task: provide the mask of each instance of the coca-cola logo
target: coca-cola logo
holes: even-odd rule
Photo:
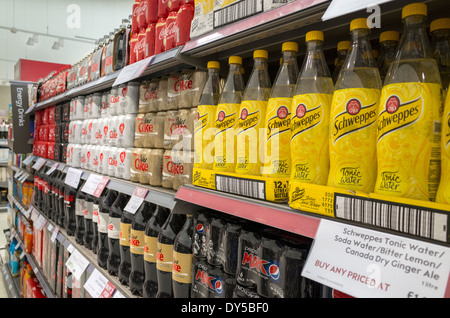
[[[157,91],[145,91],[144,96],[144,100],[147,101],[151,100],[152,99],[157,99],[158,97]]]
[[[174,87],[175,92],[188,90],[192,90],[192,86],[193,84],[192,80],[186,80],[182,79],[175,82]]]
[[[135,16],[136,17],[142,13],[146,13],[144,12],[146,11],[148,6],[147,5],[147,1],[141,1],[139,5],[135,7],[134,11],[133,12],[133,16]],[[167,1],[169,0],[165,0]]]
[[[112,166],[117,166],[118,162],[117,163],[117,159],[113,158],[110,157],[109,160],[109,165]]]
[[[139,158],[135,160],[135,169],[141,171],[148,171],[149,166],[148,163],[144,162],[146,161],[146,158]],[[140,160],[141,159],[143,160]]]
[[[107,56],[105,59],[105,66],[109,66],[113,64],[113,56]]]
[[[116,139],[118,137],[118,133],[114,130],[111,130],[109,136],[111,139]]]
[[[119,103],[120,101],[120,97],[118,96],[111,96],[111,100],[110,98],[111,104]]]
[[[120,159],[122,163],[124,163],[126,156],[126,152],[121,152],[120,155]]]
[[[183,165],[172,162],[174,161],[169,161],[166,166],[168,172],[172,174],[178,175],[183,174],[184,170],[184,169]]]
[[[151,124],[144,123],[140,123],[138,126],[138,128],[139,132],[144,133],[149,132],[153,132],[153,125]]]

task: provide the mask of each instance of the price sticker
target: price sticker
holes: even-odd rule
[[[54,163],[52,167],[46,172],[46,175],[49,175],[58,168],[59,164],[60,163]]]
[[[77,188],[81,178],[83,171],[73,168],[69,167],[67,172],[65,180],[65,184],[66,184],[74,188]]]
[[[23,162],[23,164],[28,165],[34,160],[35,156],[34,155],[27,157]]]
[[[148,189],[137,187],[136,187],[130,199],[124,209],[124,211],[126,211],[130,213],[135,214],[143,202],[148,192]]]
[[[38,158],[34,165],[33,164],[32,169],[36,169],[34,170],[39,171],[46,162],[46,159],[40,158]]]
[[[115,287],[109,282],[107,278],[103,275],[95,268],[84,285],[85,290],[90,294],[92,298],[110,298],[115,289]]]
[[[68,268],[70,270],[77,280],[80,280],[83,273],[86,269],[89,264],[90,264],[88,260],[76,249],[74,249],[71,255],[68,260],[67,259],[66,265]]]
[[[101,175],[90,174],[87,180],[82,189],[82,191],[86,193],[94,196],[98,198],[100,197],[105,187],[106,187],[110,180],[108,177],[100,176]]]

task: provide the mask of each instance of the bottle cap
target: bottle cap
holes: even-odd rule
[[[253,58],[263,58],[268,59],[268,52],[265,50],[255,50],[253,54]]]
[[[313,41],[314,40],[324,41],[324,35],[322,31],[311,31],[307,33],[305,38],[305,42]]]
[[[284,42],[282,45],[282,51],[293,51],[298,52],[298,44],[295,42]]]
[[[352,31],[356,29],[369,29],[367,18],[359,18],[352,20],[350,26],[350,31]]]
[[[209,61],[207,65],[207,67],[208,69],[213,68],[221,69],[220,68],[220,63],[216,61]]]
[[[337,51],[346,50],[348,50],[350,47],[350,41],[340,41],[337,46]]]
[[[385,31],[380,34],[379,40],[380,44],[381,42],[390,41],[396,41],[398,42],[400,37],[399,32],[395,31]]]
[[[430,32],[431,32],[442,29],[450,29],[450,18],[440,18],[442,19],[437,19],[432,21],[430,27]]]
[[[417,15],[423,15],[427,16],[427,5],[423,3],[411,3],[413,4],[406,5],[402,10],[402,19],[408,16]]]
[[[229,64],[238,64],[242,65],[242,58],[239,56],[230,56],[229,59]]]

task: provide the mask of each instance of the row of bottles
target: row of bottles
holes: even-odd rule
[[[280,67],[273,85],[268,75],[267,50],[255,50],[253,69],[245,88],[242,79],[242,60],[235,56],[229,57],[229,71],[223,90],[220,84],[218,62],[208,62],[209,76],[201,97],[195,128],[195,144],[194,167],[222,172],[231,172],[246,176],[283,177],[296,181],[421,200],[450,203],[450,182],[446,179],[448,163],[444,162],[441,173],[441,150],[446,161],[447,138],[441,138],[441,126],[448,131],[443,105],[449,83],[449,19],[434,20],[431,26],[432,39],[431,44],[426,31],[427,7],[424,3],[414,3],[404,7],[402,13],[404,28],[401,36],[395,31],[385,31],[380,35],[381,55],[377,63],[369,40],[370,28],[366,18],[352,20],[350,26],[351,42],[339,44],[335,73],[331,75],[323,53],[324,34],[319,30],[306,33],[307,52],[302,66],[299,72],[296,59],[298,48],[295,42],[283,43]]]

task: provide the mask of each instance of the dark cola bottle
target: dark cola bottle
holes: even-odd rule
[[[148,202],[143,202],[135,214],[133,219],[130,236],[130,246],[131,266],[131,270],[129,278],[129,287],[132,293],[132,294],[142,296],[142,293],[145,276],[144,261],[145,239],[145,229],[148,221],[155,212],[157,207],[155,204]]]
[[[84,222],[84,226],[85,230],[83,238],[83,245],[86,247],[91,250],[93,249],[92,244],[92,243],[94,236],[94,231],[93,226],[94,228],[93,219],[93,211],[94,197],[91,195],[86,193],[85,196],[85,201]]]
[[[98,224],[99,212],[100,202],[101,202],[100,198],[94,197],[93,198],[93,211],[92,222],[93,236],[91,244],[91,248],[92,250],[95,254],[97,253],[98,245]]]
[[[42,175],[43,183],[42,181],[43,195],[42,210],[40,211],[45,211],[46,217],[50,217],[51,208],[50,201],[50,184],[49,186],[50,179],[48,174],[47,176],[47,172],[51,169],[48,166],[44,165],[44,167],[40,169],[43,170]]]
[[[108,243],[109,253],[107,261],[107,269],[109,274],[116,276],[118,275],[119,267],[121,261],[120,240],[120,226],[122,214],[123,210],[128,202],[128,196],[123,193],[119,193],[115,201],[112,205],[109,211],[108,226]]]
[[[55,221],[58,226],[63,227],[64,227],[65,221],[65,203],[64,199],[65,183],[64,183],[66,175],[65,169],[63,169],[60,174],[57,184],[58,193],[57,200],[57,210],[56,221]]]
[[[41,189],[42,191],[41,180],[41,175],[40,171],[35,170],[34,173],[34,204],[42,211],[41,207],[42,205],[42,194]]]
[[[210,217],[208,213],[204,211],[202,211],[195,214],[194,219],[194,229],[193,248],[193,252],[194,256],[198,259],[206,259],[207,255],[207,237],[208,225],[210,222]]]
[[[161,206],[157,206],[155,212],[146,224],[145,233],[144,262],[145,277],[143,287],[143,298],[153,298],[157,296],[158,286],[156,262],[157,252],[157,241],[160,230],[170,215],[170,210]]]
[[[76,211],[76,201],[75,199],[77,195],[78,189],[66,184],[64,191],[64,199],[65,207],[64,205],[65,223],[64,228],[69,236],[74,236],[77,225],[76,222],[75,209]]]
[[[50,220],[56,223],[58,214],[59,214],[59,205],[58,201],[59,195],[59,180],[61,172],[60,170],[56,169],[52,177],[51,186],[51,195],[50,199],[52,203],[52,212],[50,216]]]
[[[131,229],[133,218],[133,214],[129,212],[124,210],[130,198],[128,195],[126,201],[123,207],[122,212],[120,223],[120,236],[119,240],[120,246],[120,262],[118,271],[118,275],[120,283],[124,285],[128,285],[129,281],[129,277],[131,272],[131,264],[130,245],[130,241]]]
[[[110,208],[113,204],[117,198],[118,194],[115,190],[108,189],[104,198],[100,201],[98,217],[98,234],[97,257],[97,262],[99,266],[105,269],[107,268],[107,260],[109,255],[108,232],[108,224]]]
[[[192,273],[193,251],[192,247],[193,243],[193,228],[194,222],[193,215],[190,214],[186,215],[186,220],[182,228],[175,238],[173,249],[172,283],[173,289],[173,298],[190,298],[190,293],[192,285]]]
[[[157,246],[157,268],[158,290],[156,298],[173,298],[172,278],[173,252],[174,243],[176,236],[183,226],[185,222],[186,216],[184,215],[171,213],[169,217],[162,227],[158,235]]]
[[[83,239],[85,232],[84,216],[86,208],[86,195],[82,190],[83,187],[86,182],[87,181],[83,180],[80,183],[75,200],[75,216],[76,220],[75,239],[78,244],[83,245],[84,243]]]
[[[47,166],[45,165],[38,171],[39,177],[39,185],[40,195],[39,208],[44,214],[44,215],[48,216],[47,203],[46,188],[47,190],[46,184],[45,173],[47,170]]]

